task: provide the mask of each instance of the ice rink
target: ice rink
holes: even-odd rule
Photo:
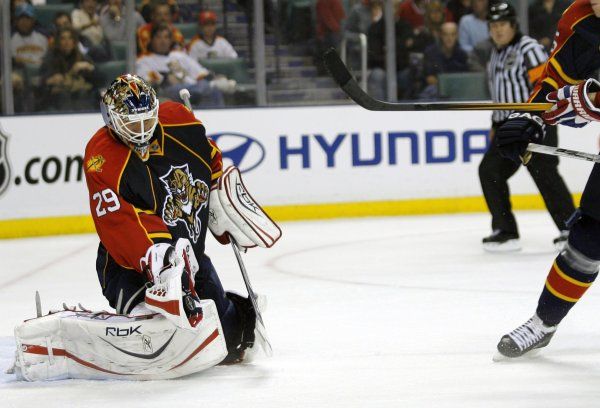
[[[253,364],[212,368],[200,374],[177,380],[149,382],[105,381],[61,381],[50,383],[20,383],[5,373],[14,352],[12,329],[23,319],[35,316],[34,291],[40,290],[44,310],[78,302],[92,309],[107,309],[94,270],[97,236],[86,235],[0,241],[0,308],[0,407],[196,407],[464,407],[592,407],[600,404],[600,295],[593,287],[562,324],[549,347],[536,356],[524,360],[492,363],[495,346],[501,335],[525,321],[533,314],[542,285],[555,254],[551,240],[558,234],[545,212],[518,212],[523,251],[504,255],[484,253],[480,245],[481,237],[490,233],[488,214],[350,219],[282,224],[284,237],[272,250],[253,250],[244,257],[255,289],[269,297],[269,307],[264,317],[276,355],[272,359],[258,358]],[[243,284],[230,247],[221,247],[209,236],[208,249],[226,287],[241,290]]]

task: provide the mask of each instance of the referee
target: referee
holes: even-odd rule
[[[487,69],[490,91],[493,102],[527,102],[535,81],[542,74],[547,56],[542,45],[532,38],[522,34],[519,30],[514,8],[504,0],[489,5],[487,18],[493,47]],[[479,176],[484,196],[492,218],[492,234],[482,240],[484,249],[491,251],[512,251],[520,249],[519,234],[516,221],[511,209],[508,183],[508,179],[519,169],[520,165],[501,157],[495,143],[490,143],[489,149],[485,154],[479,166]],[[575,210],[571,195],[558,171],[558,157],[545,155],[533,155],[527,167],[541,194],[548,210],[561,235],[553,241],[559,250],[566,241],[568,235],[566,221]],[[492,117],[492,125],[489,138],[493,139],[496,130],[508,117],[512,112],[508,111],[494,111]],[[545,126],[544,144],[557,147],[557,134],[556,127]]]

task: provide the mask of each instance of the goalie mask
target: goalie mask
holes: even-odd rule
[[[149,142],[158,123],[158,112],[159,102],[153,88],[137,75],[126,74],[118,77],[112,83],[102,98],[101,103],[101,111],[105,124],[116,133],[121,140],[135,151],[143,161],[147,160],[149,156]]]

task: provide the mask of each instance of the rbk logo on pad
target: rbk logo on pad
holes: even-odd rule
[[[238,133],[228,132],[219,133],[208,136],[215,141],[221,150],[223,159],[227,159],[232,162],[223,164],[224,169],[230,165],[237,166],[242,173],[250,171],[259,166],[265,158],[265,150],[262,144],[257,140],[250,136]]]
[[[7,152],[8,138],[0,126],[0,197],[5,192],[9,184],[11,175]]]

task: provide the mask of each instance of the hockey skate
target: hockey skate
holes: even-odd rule
[[[498,353],[494,357],[494,361],[498,361],[504,358],[514,358],[522,356],[532,350],[541,348],[548,345],[556,330],[557,326],[546,326],[535,313],[528,321],[509,333],[503,336],[497,346]]]
[[[484,250],[491,252],[506,252],[517,251],[521,249],[521,247],[518,234],[514,233],[511,233],[499,230],[494,230],[490,236],[483,238],[482,243]]]
[[[553,243],[557,251],[559,251],[559,252],[563,250],[568,240],[569,232],[568,230],[565,230],[561,231],[559,236],[553,240]]]

